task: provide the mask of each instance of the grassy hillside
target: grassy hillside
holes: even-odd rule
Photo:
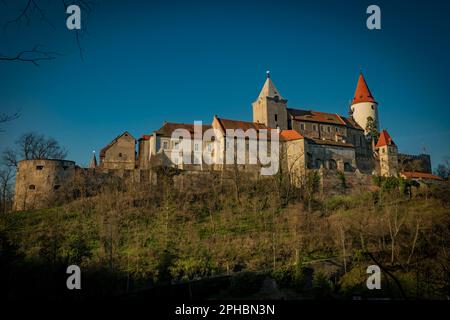
[[[396,298],[433,298],[444,299],[450,295],[450,256],[450,209],[448,190],[436,189],[410,196],[402,183],[378,180],[380,191],[368,192],[355,190],[349,195],[326,197],[315,190],[314,183],[299,189],[288,189],[278,181],[266,179],[258,182],[241,181],[233,187],[218,185],[203,193],[182,193],[172,188],[170,181],[165,181],[156,189],[107,190],[98,196],[80,199],[69,204],[48,209],[13,213],[0,217],[1,268],[2,282],[7,284],[6,294],[11,296],[36,295],[59,297],[70,294],[65,289],[65,268],[71,264],[80,265],[83,275],[83,293],[71,293],[85,296],[123,294],[145,289],[157,290],[171,284],[230,275],[229,283],[217,290],[205,291],[201,297],[261,297],[269,280],[275,280],[276,286],[269,295],[276,291],[286,298],[373,296]],[[375,292],[365,289],[366,267],[377,263],[383,268],[383,290]]]

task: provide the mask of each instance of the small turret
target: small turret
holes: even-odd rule
[[[383,130],[380,134],[378,141],[375,147],[378,152],[379,159],[380,163],[380,175],[385,176],[397,176],[398,172],[398,150],[396,145],[393,140],[390,136],[387,130]]]
[[[97,167],[97,162],[95,152],[94,150],[93,153],[89,166],[89,168],[94,169]]]

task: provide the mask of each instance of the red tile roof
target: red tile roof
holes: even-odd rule
[[[352,103],[353,104],[359,103],[362,102],[375,102],[375,100],[371,93],[363,76],[361,72],[358,80],[357,85]]]
[[[443,181],[445,180],[440,177],[430,173],[416,172],[403,172],[400,174],[406,178],[413,179],[427,179]]]
[[[140,139],[138,140],[150,140],[151,136],[152,135],[142,135]]]
[[[394,145],[395,147],[395,143],[394,142],[388,133],[384,128],[380,134],[376,147],[380,147],[388,145]]]
[[[280,133],[281,140],[282,139],[286,141],[291,141],[295,140],[304,139],[304,138],[301,134],[294,130],[282,130]]]

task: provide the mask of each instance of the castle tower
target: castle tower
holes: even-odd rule
[[[286,108],[287,100],[282,97],[275,86],[270,77],[270,72],[267,70],[267,78],[261,91],[257,99],[252,103],[253,111],[253,122],[258,122],[264,124],[270,128],[279,128],[282,130],[288,129],[287,109]]]
[[[18,162],[16,179],[15,184],[14,210],[23,210],[44,208],[50,206],[57,200],[66,196],[68,186],[70,186],[75,176],[76,169],[75,162],[67,160],[45,159],[38,159],[34,160],[23,160]]]
[[[397,147],[392,139],[386,130],[383,130],[380,134],[376,147],[378,153],[380,164],[380,176],[396,176],[398,173],[398,151]]]
[[[357,85],[350,109],[353,117],[360,127],[364,129],[366,134],[368,133],[367,126],[368,118],[371,117],[375,123],[377,130],[379,130],[378,107],[378,103],[376,102],[369,89],[362,73],[360,73]]]

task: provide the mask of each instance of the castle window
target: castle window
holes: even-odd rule
[[[275,122],[277,122],[277,114],[275,114],[274,117],[275,118]]]
[[[168,149],[168,143],[169,142],[165,141],[163,143],[163,149]]]
[[[35,185],[29,185],[29,189],[31,190],[35,190]]]
[[[330,159],[328,162],[328,168],[331,170],[336,170],[337,168],[337,164],[335,160],[334,159]]]
[[[119,153],[118,157],[119,156],[120,159],[122,157],[122,153]]]
[[[374,105],[371,105],[371,109],[374,110]]]
[[[53,189],[56,190],[58,190],[60,187],[60,185],[55,185]]]
[[[315,162],[315,167],[317,168],[321,168],[322,164],[322,160],[320,159],[316,159]]]
[[[44,166],[42,165],[38,165],[37,167],[36,165],[36,170],[43,170]]]
[[[352,165],[350,163],[346,162],[344,164],[344,171],[351,172],[353,171]]]

